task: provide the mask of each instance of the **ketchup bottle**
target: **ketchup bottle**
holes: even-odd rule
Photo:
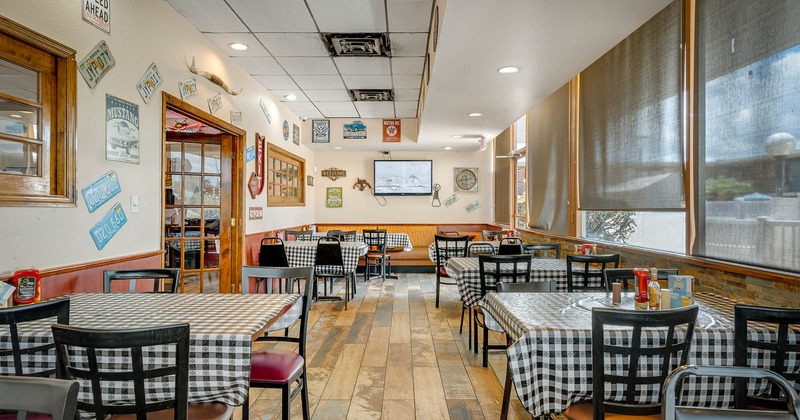
[[[648,285],[649,271],[644,268],[636,268],[632,270],[637,279],[637,291],[634,300],[634,305],[636,310],[647,310],[649,305]]]

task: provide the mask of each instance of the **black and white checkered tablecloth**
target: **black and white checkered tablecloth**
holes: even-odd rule
[[[386,244],[387,248],[403,248],[403,251],[410,251],[414,249],[407,233],[387,233],[386,240]],[[311,237],[307,236],[299,236],[297,239],[301,241],[315,241],[322,237],[327,236],[322,233],[314,233]],[[364,242],[363,235],[361,234],[357,234],[356,241],[360,242]]]
[[[313,266],[314,264],[317,244],[318,243],[314,241],[287,241],[284,243],[290,267]],[[345,272],[355,272],[358,263],[359,257],[366,254],[367,250],[367,245],[362,242],[352,242],[342,241],[341,246]],[[322,272],[333,272],[325,266],[316,268]]]
[[[112,294],[70,294],[70,324],[77,327],[112,329],[141,328],[182,323],[190,323],[190,370],[189,401],[193,403],[221,402],[231,406],[242,405],[248,392],[252,337],[298,300],[298,295],[234,294],[181,294],[116,293]],[[53,341],[50,327],[52,320],[20,324],[21,346],[41,345]],[[123,382],[103,388],[104,399],[121,403],[133,403],[133,392]],[[146,366],[157,366],[174,362],[174,352],[161,346],[152,348],[144,353]],[[99,354],[100,369],[106,370],[129,363],[126,350]],[[54,349],[48,357],[22,358],[28,369],[42,370],[55,365]],[[155,401],[173,393],[171,384],[152,382],[153,389],[149,394]],[[0,357],[0,375],[13,375],[13,359]],[[0,348],[10,349],[9,330],[0,329]],[[92,402],[89,384],[82,384],[79,399]]]
[[[451,258],[446,265],[446,269],[449,276],[455,279],[462,301],[471,307],[478,304],[481,294],[479,258]],[[557,291],[566,291],[566,261],[555,259],[532,258],[531,281],[547,281],[552,280],[556,281]],[[495,289],[495,283],[493,278],[487,278],[487,287],[490,291]],[[513,266],[510,264],[501,266],[501,271],[512,272]]]
[[[562,412],[572,403],[591,399],[592,377],[591,344],[591,307],[612,305],[610,294],[602,293],[489,293],[479,305],[498,321],[513,343],[507,351],[515,388],[524,407],[534,416]],[[687,364],[727,366],[733,365],[734,340],[733,301],[716,295],[700,293],[695,296],[700,310],[695,327],[694,337]],[[733,395],[732,382],[710,378],[690,379],[683,386],[681,404],[729,407],[732,403]],[[760,340],[777,340],[777,333],[773,327],[762,325],[750,325],[749,334]],[[750,355],[750,366],[767,367],[771,361],[768,353],[758,352]],[[606,334],[609,341],[630,340],[631,329],[621,327]],[[650,343],[665,341],[666,329],[643,331],[643,338]],[[645,387],[638,398],[641,403],[656,402],[658,393],[655,387]],[[605,363],[619,374],[623,373],[622,359],[613,359],[608,354]],[[607,391],[606,398],[621,401],[623,396],[620,388]],[[632,309],[632,294],[624,294],[622,308]],[[800,330],[789,334],[789,343],[797,343],[800,339]],[[791,369],[800,370],[800,361],[793,359],[788,362]],[[643,363],[643,367],[651,374],[653,366]]]
[[[490,246],[494,248],[494,252],[496,253],[499,247],[499,241],[470,241],[468,244],[468,251],[470,245],[475,245],[474,251],[482,252]],[[428,246],[428,250],[429,258],[434,264],[437,262],[436,257],[436,253],[435,242]]]

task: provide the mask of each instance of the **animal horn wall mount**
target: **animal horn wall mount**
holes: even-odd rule
[[[193,57],[191,65],[189,69],[191,73],[202,76],[209,80],[214,84],[220,87],[228,93],[232,95],[238,95],[242,92],[242,88],[237,91],[233,91],[220,77],[206,71],[197,69],[195,63],[195,57]]]

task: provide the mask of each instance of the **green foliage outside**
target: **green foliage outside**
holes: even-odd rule
[[[736,197],[746,195],[755,192],[752,182],[748,181],[740,181],[734,178],[722,177],[707,179],[705,183],[705,192],[706,200],[713,201],[724,201],[731,200]]]
[[[624,211],[595,211],[586,213],[586,237],[592,239],[598,239],[618,243],[626,243],[637,227],[637,224],[635,220],[636,212]]]

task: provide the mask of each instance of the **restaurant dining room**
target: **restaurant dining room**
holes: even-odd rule
[[[0,372],[0,419],[552,419],[800,419],[800,3],[792,0],[507,0],[34,0],[0,2]]]

